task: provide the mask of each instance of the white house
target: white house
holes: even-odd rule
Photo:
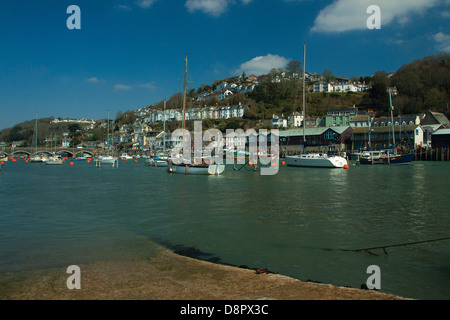
[[[271,121],[271,124],[272,128],[285,128],[288,126],[288,122],[287,120],[283,115],[280,117],[276,115],[273,115],[273,117]]]
[[[358,90],[356,86],[352,84],[347,83],[343,83],[341,84],[337,84],[333,86],[333,91],[336,92],[357,92]]]
[[[303,121],[303,117],[300,113],[296,112],[288,116],[288,121],[287,123],[289,127],[299,127],[301,126]]]
[[[333,85],[330,84],[330,83],[323,81],[319,81],[314,84],[313,92],[333,92]]]

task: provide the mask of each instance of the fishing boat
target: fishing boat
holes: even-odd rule
[[[190,175],[218,175],[224,172],[225,168],[225,165],[219,164],[213,164],[209,163],[211,159],[202,159],[202,163],[200,164],[192,162],[192,159],[186,160],[178,159],[175,164],[172,157],[168,162],[168,173],[174,173]],[[187,56],[186,54],[185,63],[184,74],[183,97],[183,124],[182,128],[185,129],[186,109],[186,97],[187,75]],[[183,142],[184,142],[184,135],[183,137]],[[183,143],[183,147],[185,144]]]
[[[347,160],[343,157],[335,155],[333,156],[328,156],[327,154],[317,153],[312,154],[303,154],[288,156],[285,157],[286,165],[288,166],[303,167],[326,168],[344,168],[348,165]],[[305,85],[306,79],[305,75],[306,51],[306,43],[304,44],[303,85],[303,145],[306,146],[305,125],[305,100],[306,94]]]
[[[385,149],[377,151],[369,151],[364,153],[359,159],[359,164],[367,165],[384,164],[392,165],[403,164],[409,164],[413,161],[414,157],[414,153],[401,153],[396,147],[395,134],[395,130],[393,118],[392,92],[391,87],[388,89],[389,97],[389,102],[391,115],[392,135],[393,141],[392,149]],[[370,136],[370,130],[369,133]]]

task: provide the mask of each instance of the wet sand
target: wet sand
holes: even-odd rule
[[[2,274],[0,280],[0,299],[7,300],[257,300],[261,299],[284,300],[395,300],[404,298],[368,290],[355,289],[301,281],[281,275],[269,273],[258,273],[252,270],[212,263],[176,254],[166,249],[160,249],[159,253],[151,258],[120,261],[109,261],[79,265],[81,272],[81,290],[69,290],[65,284],[70,275],[66,273],[66,268],[43,270],[38,273],[20,274]]]

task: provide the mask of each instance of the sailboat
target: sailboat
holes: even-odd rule
[[[168,164],[168,173],[176,173],[190,175],[218,175],[222,173],[225,169],[225,165],[221,164],[210,164],[203,162],[202,164],[198,164],[187,161],[189,163],[184,162],[179,164],[174,163],[173,159],[169,159]],[[185,129],[186,109],[186,97],[187,75],[187,54],[185,60],[184,76],[183,97],[183,124],[182,128]],[[184,141],[184,135],[183,137],[183,143]]]
[[[305,167],[330,168],[343,168],[348,165],[347,160],[340,156],[329,156],[326,154],[317,153],[313,154],[302,154],[290,156],[286,156],[286,166]],[[306,51],[306,43],[304,43],[304,53],[303,76],[303,145],[306,146],[305,131],[305,99],[306,95],[305,84],[306,80],[305,75]]]
[[[114,166],[118,161],[117,158],[114,157],[110,155],[110,142],[109,133],[110,135],[109,128],[109,111],[108,109],[107,126],[107,142],[108,146],[107,147],[107,155],[105,156],[100,156],[99,159],[101,162],[101,164],[110,164]]]
[[[34,138],[35,152],[35,153],[33,157],[30,157],[30,163],[44,163],[47,159],[42,156],[38,156],[37,152],[38,134],[37,113],[36,115],[35,126]]]
[[[53,134],[51,137],[51,146],[50,146],[53,156],[44,162],[45,165],[61,165],[63,164],[63,160],[56,154],[56,134],[55,137],[55,151],[53,151]]]
[[[168,162],[168,158],[166,155],[166,143],[165,138],[166,134],[165,130],[166,122],[166,100],[164,100],[164,110],[163,139],[163,153],[162,157],[160,157],[156,156],[150,159],[148,159],[148,164],[149,166],[160,167],[168,167],[169,163]]]
[[[389,96],[389,100],[391,116],[392,131],[393,145],[393,151],[389,150],[389,149],[377,151],[370,151],[363,154],[359,159],[359,163],[362,164],[374,165],[375,164],[387,164],[391,165],[402,164],[409,164],[413,161],[414,157],[414,153],[403,154],[399,153],[396,148],[395,135],[395,130],[393,118],[392,92],[391,87],[388,90]],[[369,133],[370,136],[370,130]]]

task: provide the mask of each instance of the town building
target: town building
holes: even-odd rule
[[[431,144],[432,148],[441,148],[448,149],[450,145],[450,129],[440,129],[431,134]]]
[[[350,126],[350,121],[356,117],[358,113],[358,109],[354,107],[350,108],[342,109],[329,109],[326,116],[325,121],[325,126],[327,127],[344,126]]]

